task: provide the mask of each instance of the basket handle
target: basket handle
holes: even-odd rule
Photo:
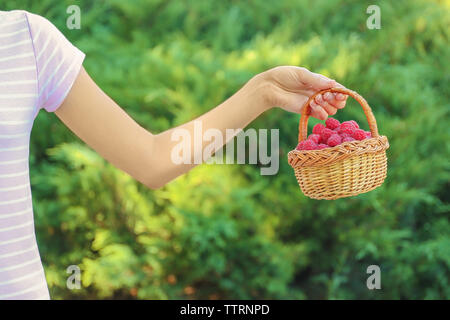
[[[335,87],[333,88],[322,90],[315,93],[309,98],[302,109],[301,117],[299,124],[299,134],[298,141],[300,142],[307,139],[307,129],[308,121],[310,114],[310,102],[319,94],[323,94],[327,92],[340,93],[348,95],[354,98],[361,106],[364,112],[368,122],[373,139],[379,136],[376,120],[374,116],[370,107],[365,99],[356,92],[346,88]]]

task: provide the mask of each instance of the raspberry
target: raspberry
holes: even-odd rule
[[[340,122],[338,120],[331,117],[329,117],[325,122],[327,128],[332,129],[333,129],[337,128],[340,124]]]
[[[340,127],[342,133],[346,133],[351,135],[357,128],[351,121],[346,121],[342,123]]]
[[[356,129],[359,129],[359,127],[358,123],[354,120],[349,120],[351,121],[347,121],[353,124]]]
[[[365,131],[366,139],[368,138],[372,138],[372,135],[370,131]]]
[[[321,137],[319,134],[311,134],[308,138],[308,140],[312,140],[313,141],[317,144],[318,144]]]
[[[325,130],[325,126],[321,123],[316,124],[313,128],[312,132],[314,133],[312,134],[318,134],[320,135],[323,130],[324,128]]]
[[[305,140],[303,146],[303,150],[312,150],[316,149],[317,145],[314,141],[310,140]]]
[[[345,133],[340,133],[341,138],[343,139],[347,137],[351,137],[351,134]]]
[[[342,141],[341,137],[337,134],[333,134],[332,137],[331,135],[327,141],[328,146],[333,147],[340,144]]]
[[[343,131],[341,131],[341,126],[339,126],[334,129],[332,130],[339,134]]]
[[[364,130],[360,129],[356,129],[352,135],[352,137],[356,140],[364,140],[366,138],[366,134]]]
[[[337,133],[332,130],[328,128],[326,128],[322,131],[321,135],[321,139],[323,142],[327,142],[329,137],[330,137],[334,134],[335,134]]]
[[[322,144],[322,143],[318,145],[317,148],[318,149],[322,149],[330,147],[326,144]]]
[[[298,150],[313,150],[317,148],[317,144],[314,141],[310,140],[304,140],[299,143],[296,148]]]
[[[355,139],[349,136],[348,137],[344,137],[342,140],[342,142],[348,142],[355,141]]]

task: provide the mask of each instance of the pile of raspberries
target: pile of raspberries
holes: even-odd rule
[[[330,117],[325,121],[326,127],[321,123],[315,125],[312,132],[307,139],[299,143],[296,148],[298,150],[317,150],[336,146],[344,142],[348,142],[358,140],[362,140],[371,138],[371,132],[360,129],[358,124],[356,121],[352,120],[341,123],[336,119]]]

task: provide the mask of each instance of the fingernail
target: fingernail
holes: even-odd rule
[[[336,98],[340,100],[344,100],[344,96],[345,97],[343,94],[339,93],[336,95]]]
[[[321,100],[322,102],[323,100],[322,94],[318,94],[315,98],[316,99],[314,99],[316,103],[320,104]]]
[[[330,100],[334,97],[333,96],[330,92],[326,92],[324,95],[324,97],[326,100]]]

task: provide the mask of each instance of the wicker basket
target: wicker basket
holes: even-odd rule
[[[340,198],[353,196],[373,190],[382,184],[386,176],[387,170],[387,163],[386,150],[389,146],[387,137],[379,135],[375,118],[366,100],[354,91],[344,88],[333,88],[318,92],[311,96],[304,106],[299,123],[299,142],[307,139],[307,127],[310,110],[309,103],[316,95],[331,92],[342,93],[353,97],[362,107],[368,121],[372,137],[361,141],[345,142],[337,146],[318,150],[293,150],[288,153],[288,162],[293,168],[298,182],[303,193],[310,198],[331,200]]]

